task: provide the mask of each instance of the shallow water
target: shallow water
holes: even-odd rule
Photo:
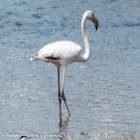
[[[33,0],[28,1],[18,0],[6,0],[0,2],[0,50],[1,54],[0,65],[0,87],[1,91],[0,96],[0,127],[0,139],[7,140],[13,140],[24,134],[32,136],[35,140],[44,139],[52,140],[57,139],[63,140],[70,139],[75,140],[90,139],[102,131],[106,130],[110,134],[117,134],[128,133],[128,131],[140,132],[140,97],[139,93],[140,77],[140,54],[140,39],[140,4],[139,0],[130,1],[112,0],[89,1],[85,0],[39,0],[41,1]],[[83,46],[83,44],[80,27],[81,16],[86,9],[92,9],[99,20],[100,24],[98,31],[96,32],[92,23],[86,22],[87,30],[92,50],[92,55],[87,63],[81,63],[73,64],[68,67],[66,80],[65,91],[72,116],[67,119],[67,111],[63,103],[63,127],[59,126],[59,117],[57,93],[57,70],[53,65],[40,62],[32,62],[28,59],[44,45],[56,40],[71,40],[76,42]],[[65,133],[66,131],[71,137],[67,138],[61,137],[59,132]]]

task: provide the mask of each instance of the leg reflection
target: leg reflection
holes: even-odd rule
[[[59,128],[60,140],[66,140],[67,136],[68,137],[67,133],[68,135],[68,129],[69,119],[69,115],[66,120],[63,121],[63,120],[59,122]]]

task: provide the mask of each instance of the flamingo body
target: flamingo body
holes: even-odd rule
[[[68,64],[78,61],[78,59],[81,53],[82,47],[77,44],[71,41],[58,41],[51,43],[45,46],[37,52],[37,54],[33,55],[35,56],[30,59],[33,60],[40,60],[45,62],[49,62],[54,64],[58,66],[68,65]]]

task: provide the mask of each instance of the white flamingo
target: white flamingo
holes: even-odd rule
[[[65,79],[66,67],[70,64],[74,62],[85,62],[89,59],[90,55],[90,47],[87,34],[86,31],[85,24],[87,19],[92,21],[95,25],[96,30],[97,30],[99,23],[98,24],[98,19],[95,17],[93,12],[89,10],[84,12],[81,23],[81,30],[85,46],[85,51],[83,54],[81,46],[73,42],[69,41],[57,41],[52,43],[45,46],[36,54],[29,59],[32,60],[38,60],[43,61],[48,63],[52,63],[55,65],[56,65],[58,72],[58,96],[59,104],[60,120],[61,118],[61,101],[63,100],[70,116],[70,111],[67,104],[65,95],[64,94],[64,87]],[[60,67],[63,66],[63,72],[62,85],[62,89],[60,92]]]

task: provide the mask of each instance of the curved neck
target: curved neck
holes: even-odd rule
[[[81,22],[81,29],[82,35],[84,42],[85,46],[85,50],[84,54],[82,54],[81,58],[82,56],[81,60],[82,59],[81,61],[87,61],[90,57],[90,45],[88,39],[88,37],[86,31],[85,25],[87,18],[86,14],[85,16],[84,14]]]

